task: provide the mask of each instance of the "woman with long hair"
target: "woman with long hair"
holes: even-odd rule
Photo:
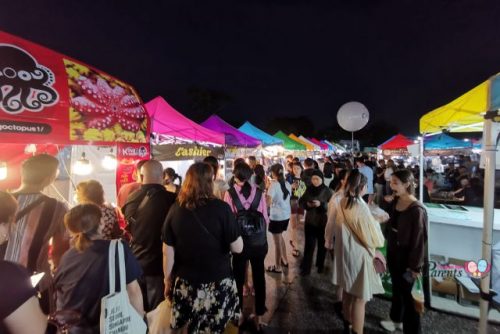
[[[311,174],[311,182],[303,196],[299,199],[299,203],[307,212],[305,219],[304,232],[305,237],[304,256],[301,266],[301,275],[305,276],[309,275],[311,270],[314,250],[317,245],[316,260],[316,265],[318,273],[322,273],[324,268],[324,262],[326,253],[324,236],[327,220],[327,209],[332,193],[330,189],[323,184],[323,175],[321,171],[314,169]]]
[[[393,160],[392,159],[388,159],[385,167],[384,174],[385,182],[386,180],[385,187],[385,194],[388,195],[392,194],[392,191],[390,186],[391,178],[392,174],[396,171],[396,166]]]
[[[102,216],[99,232],[105,240],[110,240],[119,238],[124,234],[120,227],[120,215],[117,209],[105,202],[104,195],[104,190],[101,184],[95,180],[79,182],[76,187],[76,197],[79,204],[93,204],[98,206],[101,210]]]
[[[283,166],[280,164],[274,164],[271,168],[271,172],[272,180],[267,193],[268,203],[270,207],[270,218],[269,231],[273,236],[275,247],[275,265],[267,268],[267,271],[277,273],[282,273],[282,266],[288,267],[288,261],[286,253],[286,245],[282,233],[287,230],[291,213],[290,201],[291,189],[291,185],[285,181]]]
[[[266,231],[269,220],[266,201],[264,194],[255,184],[251,184],[252,170],[246,163],[241,163],[236,165],[233,171],[235,183],[225,195],[225,200],[229,205],[235,215],[242,216],[245,211],[249,212],[255,217],[260,215],[260,221],[264,220],[266,224],[263,226],[259,224],[260,228],[259,233],[259,243],[254,242],[250,243],[250,241],[257,239],[257,235],[246,236],[243,240],[244,247],[242,253],[233,255],[233,271],[238,289],[238,293],[241,307],[243,306],[243,286],[245,281],[246,269],[246,264],[249,260],[252,270],[252,274],[253,286],[255,290],[255,315],[252,317],[257,329],[261,329],[260,318],[267,310],[265,303],[266,301],[266,289],[264,260],[267,254],[268,250]],[[241,318],[240,324],[243,322]]]
[[[366,177],[357,170],[352,170],[347,178],[343,197],[335,206],[334,228],[335,242],[335,254],[333,272],[333,283],[343,289],[342,301],[343,305],[343,313],[346,329],[352,324],[352,333],[363,334],[365,311],[365,305],[367,301],[371,300],[374,294],[384,293],[381,280],[375,269],[373,261],[376,248],[384,246],[384,238],[379,224],[372,215],[368,206],[362,197],[366,192]]]
[[[294,161],[292,168],[292,176],[288,181],[291,185],[292,192],[291,199],[291,214],[290,218],[291,226],[290,244],[292,248],[292,255],[296,257],[300,256],[300,252],[298,248],[298,244],[297,231],[300,221],[304,215],[304,210],[299,204],[299,198],[304,194],[306,190],[306,186],[304,182],[301,177],[303,168],[300,162]]]
[[[257,164],[254,169],[253,171],[255,175],[254,181],[257,186],[261,191],[266,191],[267,187],[267,179],[263,165]]]
[[[240,232],[229,205],[216,198],[213,192],[213,168],[205,163],[198,162],[190,166],[176,202],[170,210],[165,221],[162,234],[164,263],[165,295],[172,302],[171,326],[175,333],[181,333],[187,329],[191,333],[205,332],[222,333],[230,320],[236,317],[239,310],[237,287],[232,274],[230,253],[240,253],[243,248]]]
[[[164,185],[167,191],[177,194],[179,193],[181,187],[182,181],[182,177],[177,174],[174,169],[169,167],[164,170]],[[175,184],[175,180],[179,180],[179,184]]]
[[[75,333],[95,333],[99,331],[99,326],[101,299],[109,294],[108,257],[110,241],[104,240],[99,232],[99,228],[102,214],[100,208],[93,204],[84,204],[73,207],[64,217],[64,222],[71,238],[71,248],[63,256],[55,276],[55,286],[57,294],[57,310],[74,310],[79,312],[82,317],[75,329]],[[137,279],[142,276],[142,269],[127,245],[123,243],[124,247],[127,291],[131,304],[140,315],[144,315],[143,298]]]
[[[214,195],[218,198],[222,200],[224,199],[224,195],[225,193],[229,188],[227,182],[223,179],[219,177],[219,162],[216,157],[212,156],[207,156],[209,157],[204,158],[203,162],[208,164],[213,168],[214,174]]]
[[[415,307],[411,292],[414,280],[421,274],[425,263],[425,247],[427,240],[427,228],[428,218],[426,210],[422,203],[415,198],[415,182],[412,172],[406,169],[396,171],[392,175],[390,185],[393,192],[393,197],[385,196],[390,202],[388,228],[387,262],[392,282],[392,302],[390,314],[390,319],[381,322],[382,327],[388,330],[403,329],[404,333],[421,333],[420,316]]]

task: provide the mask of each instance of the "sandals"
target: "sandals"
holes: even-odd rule
[[[282,258],[281,260],[281,265],[286,268],[290,267],[289,266],[288,262],[285,262]]]
[[[272,273],[282,273],[282,270],[277,268],[275,265],[271,265],[273,266],[269,266],[266,270],[267,272]]]

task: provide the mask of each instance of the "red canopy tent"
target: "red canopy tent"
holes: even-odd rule
[[[9,172],[6,180],[0,181],[0,189],[12,187],[19,183],[19,163],[34,152],[26,153],[24,148],[29,144],[36,144],[36,152],[54,154],[63,146],[85,145],[85,147],[106,146],[115,148],[118,160],[133,167],[132,159],[136,158],[136,152],[145,157],[149,157],[149,118],[140,98],[133,87],[107,74],[70,57],[10,34],[0,31],[0,110],[0,148],[3,153],[0,157],[1,163],[7,164]],[[125,164],[119,164],[117,176],[121,175],[117,182],[125,182],[125,173],[119,169]]]
[[[384,155],[408,154],[407,146],[411,145],[415,142],[401,134],[397,134],[377,147],[382,150]]]

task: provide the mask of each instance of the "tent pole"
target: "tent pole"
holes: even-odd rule
[[[419,141],[419,166],[420,164],[419,173],[419,199],[423,204],[424,180],[424,137],[422,136]]]
[[[493,127],[493,121],[487,118],[484,123],[484,152],[483,150],[485,164],[484,193],[484,198],[483,221],[484,221],[482,243],[482,259],[486,260],[490,265],[491,262],[491,254],[492,232],[494,217],[494,203],[495,181],[496,157],[496,141],[498,133]],[[483,334],[487,334],[489,301],[482,299],[480,301],[480,314],[479,329],[478,333]],[[489,293],[490,289],[490,275],[487,275],[481,279],[480,289],[484,293]]]

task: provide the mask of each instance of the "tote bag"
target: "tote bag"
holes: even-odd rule
[[[117,240],[112,240],[110,243],[108,258],[109,256],[109,281],[110,293],[101,299],[100,334],[145,334],[148,328],[142,318],[130,303],[126,287],[125,268],[124,251],[122,243]],[[119,274],[120,289],[119,293],[115,291],[115,277],[116,273],[115,260],[117,248],[118,250]]]

